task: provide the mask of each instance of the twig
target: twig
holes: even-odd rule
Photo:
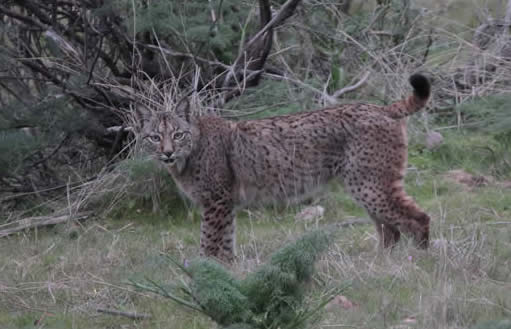
[[[498,221],[494,222],[488,222],[484,224],[486,225],[511,225],[511,221]]]
[[[69,136],[67,133],[66,135],[62,140],[55,148],[50,154],[43,158],[39,160],[32,164],[32,167],[36,167],[40,164],[45,162],[56,154],[59,150],[69,138]]]
[[[263,73],[264,76],[280,80],[286,80],[297,85],[301,87],[306,88],[320,95],[325,98],[328,103],[333,104],[337,104],[338,102],[336,98],[344,94],[355,90],[361,87],[367,80],[370,74],[369,70],[364,75],[358,82],[353,85],[345,87],[337,91],[333,95],[329,95],[316,88],[297,79],[292,78],[287,76],[283,76],[267,73]]]
[[[367,80],[370,74],[370,73],[368,70],[364,75],[358,82],[353,85],[345,87],[335,92],[332,96],[332,97],[337,98],[344,94],[348,92],[350,92],[358,88],[364,84]]]
[[[15,12],[11,11],[2,5],[0,5],[0,12],[5,14],[6,15],[11,17],[28,24],[30,25],[34,25],[38,27],[42,30],[46,30],[47,28],[45,25],[36,20],[29,16],[22,15]]]
[[[100,38],[99,43],[98,50],[94,58],[90,69],[88,78],[86,84],[89,85],[92,79],[95,66],[98,61],[100,54],[100,50],[102,49],[104,37],[103,38],[103,34]]]
[[[433,43],[433,29],[432,27],[428,36],[428,41],[426,47],[426,49],[423,55],[422,60],[423,65],[426,61],[430,51],[431,47]]]
[[[143,313],[131,312],[127,312],[109,309],[99,308],[95,309],[98,313],[102,313],[111,315],[127,317],[131,319],[147,319],[151,318],[151,315]]]
[[[170,293],[166,290],[160,285],[154,281],[146,277],[146,280],[151,286],[133,280],[129,280],[128,284],[136,288],[151,292],[155,294],[159,295],[172,300],[178,303],[191,309],[199,312],[203,312],[200,306],[194,303],[174,295]]]

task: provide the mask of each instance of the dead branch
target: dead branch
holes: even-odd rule
[[[265,33],[269,31],[273,28],[281,24],[294,13],[295,10],[300,1],[301,0],[288,0],[281,8],[277,14],[269,21],[266,24],[258,33],[247,42],[245,49],[249,47],[253,44]],[[265,1],[260,1],[261,10],[265,11],[264,16],[262,12],[261,15],[266,20],[268,19],[267,12],[269,8],[269,4]],[[270,19],[271,17],[271,10],[270,12]]]
[[[338,98],[342,95],[344,94],[355,90],[362,86],[367,80],[370,74],[370,73],[368,70],[362,77],[359,81],[354,84],[350,86],[345,87],[333,93],[332,97],[334,98]]]
[[[1,230],[0,233],[0,238],[8,236],[14,233],[22,231],[26,229],[30,229],[42,227],[61,223],[66,222],[72,220],[82,220],[87,218],[91,216],[92,212],[82,212],[71,215],[68,214],[54,217],[52,216],[39,216],[24,218],[24,219],[7,224],[9,226],[14,226],[14,227]]]
[[[241,49],[233,65],[229,68],[222,84],[222,89],[231,89],[224,94],[217,107],[221,107],[230,100],[240,95],[246,87],[252,87],[258,85],[265,64],[273,43],[273,28],[283,23],[287,18],[291,17],[301,0],[289,0],[282,6],[277,14],[272,17],[271,8],[270,4],[268,0],[259,0],[260,14],[261,20],[260,25],[260,29]]]
[[[346,93],[351,92],[359,88],[366,83],[366,82],[369,77],[370,73],[368,70],[362,77],[359,81],[352,85],[343,88],[337,91],[332,95],[330,95],[300,80],[294,79],[290,77],[267,73],[264,73],[264,76],[278,80],[284,80],[294,84],[300,87],[305,88],[312,91],[325,99],[328,104],[334,105],[338,103],[337,99],[341,96]]]

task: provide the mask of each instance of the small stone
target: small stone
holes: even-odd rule
[[[409,317],[408,317],[402,320],[403,325],[404,324],[409,324],[407,325],[413,324],[417,324],[417,320],[415,316],[411,316]]]
[[[442,135],[439,133],[435,131],[429,131],[426,136],[426,148],[429,150],[431,150],[437,147],[442,144],[443,144],[444,139]]]

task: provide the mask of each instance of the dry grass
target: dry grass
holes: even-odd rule
[[[467,328],[479,320],[511,316],[511,245],[510,198],[503,190],[490,186],[468,192],[460,187],[432,179],[421,186],[408,184],[412,195],[423,195],[420,201],[434,217],[431,250],[424,252],[416,249],[405,240],[393,252],[380,254],[375,250],[376,236],[373,227],[369,225],[348,227],[341,230],[334,245],[318,266],[318,273],[311,285],[313,299],[327,289],[350,283],[350,288],[343,295],[356,306],[347,309],[333,304],[325,313],[320,328],[350,327],[373,328]],[[90,220],[84,224],[73,223],[0,239],[0,328],[159,328],[214,328],[208,319],[181,309],[168,301],[135,291],[125,283],[127,279],[148,277],[163,282],[175,280],[177,276],[161,255],[169,254],[181,260],[188,259],[197,254],[199,217],[180,206],[172,219],[134,210],[127,215],[100,221]],[[239,213],[238,242],[238,258],[232,269],[240,276],[251,270],[286,240],[313,227],[327,225],[360,213],[345,196],[335,188],[320,201],[328,210],[321,221],[295,222],[293,216],[297,209],[277,210],[259,210]],[[98,313],[97,308],[151,314],[151,319],[137,320]],[[434,190],[424,193],[430,186],[437,186]]]

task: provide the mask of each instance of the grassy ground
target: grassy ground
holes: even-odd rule
[[[483,161],[461,157],[466,139],[448,135],[447,149],[433,154],[411,148],[410,164],[419,170],[410,170],[407,177],[407,190],[433,218],[431,248],[426,252],[415,249],[406,239],[391,253],[378,253],[375,248],[377,241],[373,225],[357,225],[340,230],[334,245],[318,264],[318,273],[311,284],[312,298],[318,298],[327,289],[342,285],[350,285],[342,294],[352,304],[336,303],[328,306],[322,321],[316,328],[467,328],[484,319],[511,318],[511,192],[496,184],[471,188],[448,180],[443,176],[452,161],[440,155],[460,151],[457,164],[474,172],[492,168]],[[148,277],[161,282],[173,281],[180,275],[171,268],[162,255],[169,254],[180,260],[189,259],[198,254],[199,216],[181,203],[176,203],[170,215],[153,215],[143,209],[126,212],[105,220],[89,220],[82,224],[72,223],[20,234],[0,240],[0,328],[216,328],[209,319],[181,308],[167,300],[136,291],[126,284],[127,280]],[[281,209],[260,209],[239,213],[237,237],[238,258],[232,270],[241,276],[266,260],[268,255],[288,240],[305,231],[365,215],[338,186],[333,186],[317,202],[327,209],[322,220],[295,221],[294,214],[301,208]],[[97,307],[152,315],[150,319],[138,320],[97,313]]]

